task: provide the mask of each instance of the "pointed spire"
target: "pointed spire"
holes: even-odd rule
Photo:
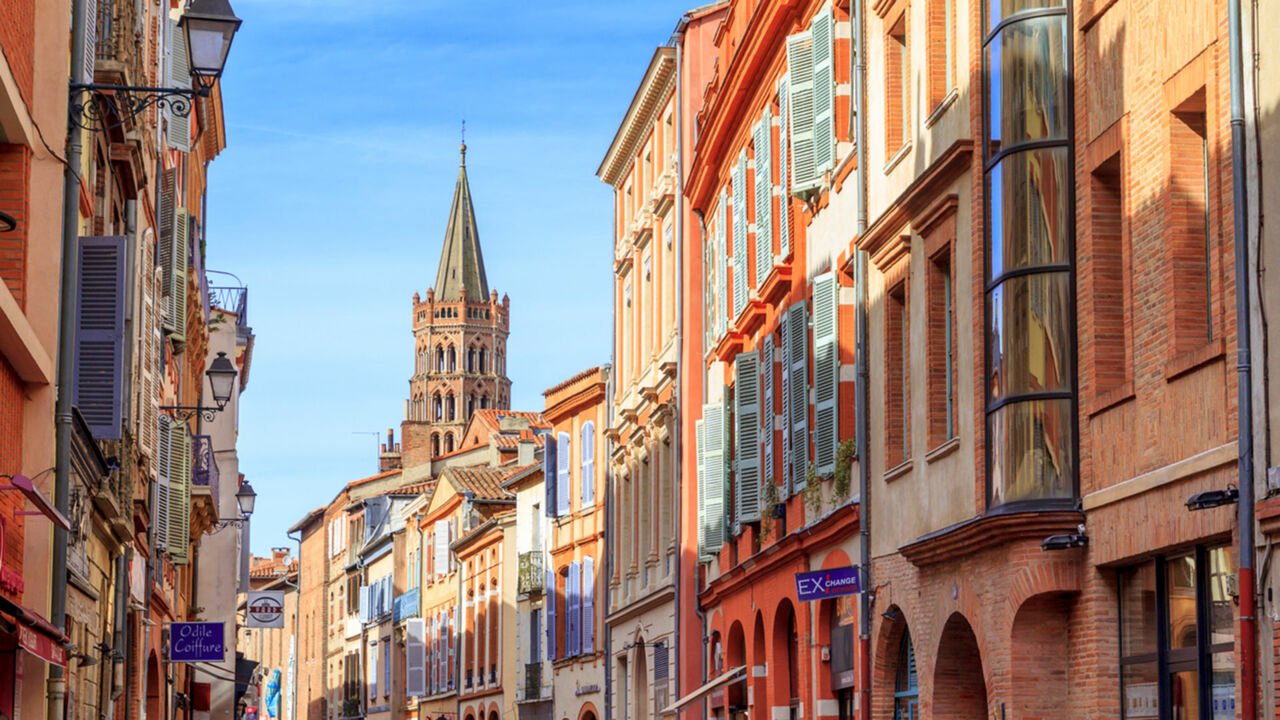
[[[477,226],[465,165],[466,146],[464,121],[459,173],[444,239],[437,277],[434,288],[437,301],[450,302],[461,298],[465,288],[465,295],[469,300],[483,302],[489,295]]]

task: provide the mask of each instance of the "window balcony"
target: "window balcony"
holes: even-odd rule
[[[523,697],[525,701],[541,699],[542,681],[542,662],[535,662],[525,664],[524,685],[524,693]]]
[[[518,577],[518,594],[541,593],[544,586],[544,554],[540,551],[532,551],[519,554]]]

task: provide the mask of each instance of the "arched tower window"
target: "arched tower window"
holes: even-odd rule
[[[486,395],[482,395],[480,398],[480,405],[481,409],[488,409],[490,404],[489,403],[489,397]]]
[[[440,435],[436,433],[432,435],[431,445],[433,457],[440,455],[441,446],[440,441]]]
[[[444,372],[445,368],[445,353],[442,346],[438,346],[436,349],[436,372]]]
[[[478,352],[478,372],[482,374],[486,373],[486,349],[482,346]]]
[[[438,422],[443,419],[443,405],[441,396],[437,393],[434,397],[434,420]]]
[[[475,366],[476,362],[476,351],[474,347],[468,349],[466,364],[466,370],[468,373],[472,373],[476,372]]]
[[[452,434],[446,434],[444,440],[444,450],[445,454],[453,452],[454,448],[454,442]]]
[[[447,419],[453,422],[456,418],[456,405],[454,396],[451,392],[447,397],[446,404],[446,409]]]
[[[448,372],[456,372],[457,368],[457,362],[456,349],[451,345],[448,350]]]
[[[474,413],[476,405],[476,397],[474,394],[470,394],[468,397],[466,413],[466,417],[469,419]]]

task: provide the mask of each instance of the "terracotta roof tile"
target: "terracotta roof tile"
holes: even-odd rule
[[[456,488],[461,492],[472,492],[477,499],[488,500],[508,500],[514,497],[500,486],[510,469],[505,468],[480,467],[471,468],[450,468],[445,471],[451,478]]]

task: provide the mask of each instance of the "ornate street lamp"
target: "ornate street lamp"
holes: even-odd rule
[[[212,534],[229,527],[241,528],[247,523],[253,512],[256,499],[256,493],[252,488],[249,482],[245,481],[241,485],[235,496],[240,513],[242,517],[218,521],[206,533]]]
[[[225,352],[219,352],[207,371],[215,407],[198,406],[160,406],[159,410],[168,412],[177,420],[184,423],[198,413],[206,422],[212,422],[216,413],[225,409],[231,398],[238,372],[231,360],[227,357]]]
[[[177,117],[188,117],[195,97],[207,97],[213,84],[222,74],[232,40],[242,21],[233,12],[228,0],[191,0],[185,13],[179,20],[179,31],[183,33],[188,53],[188,70],[194,82],[194,87],[151,87],[95,84],[91,82],[71,84],[69,108],[72,124],[83,129],[109,129],[118,127],[153,106],[165,109]]]

